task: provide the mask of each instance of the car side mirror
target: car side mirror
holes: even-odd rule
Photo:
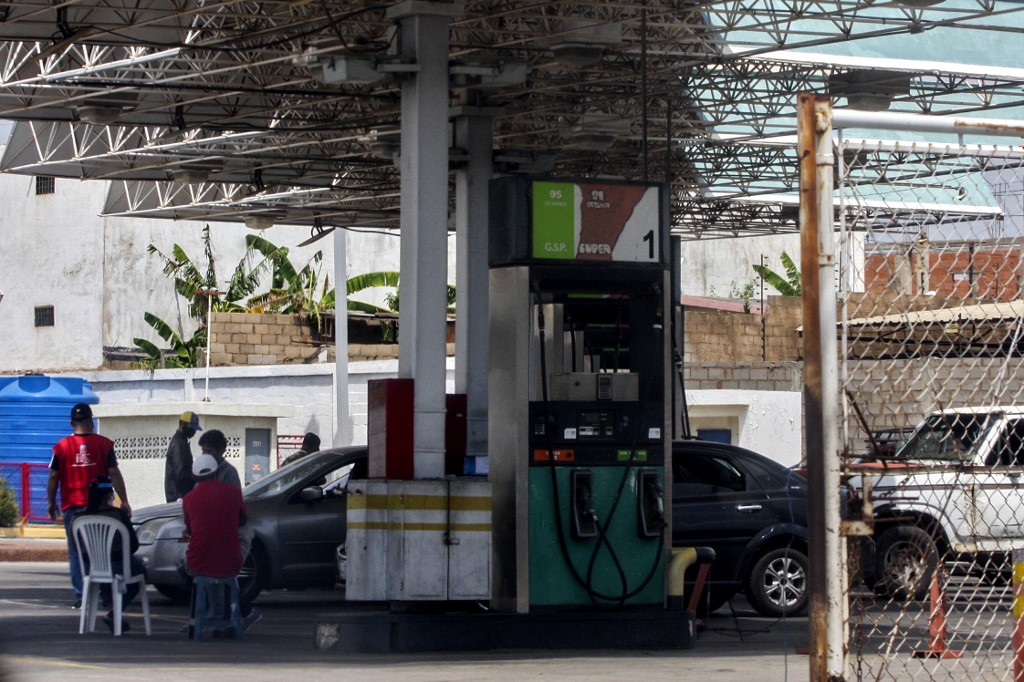
[[[297,500],[303,503],[309,503],[317,501],[323,498],[323,490],[318,486],[313,486],[304,488],[298,493]]]

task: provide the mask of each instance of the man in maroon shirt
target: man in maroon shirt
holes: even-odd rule
[[[239,487],[216,480],[218,462],[213,456],[205,453],[195,458],[193,465],[193,474],[197,481],[196,485],[182,500],[186,529],[190,537],[186,554],[186,564],[190,574],[218,578],[237,576],[243,563],[238,537],[239,527],[246,522],[246,510]]]
[[[90,483],[93,479],[108,475],[120,500],[120,507],[130,516],[130,510],[124,481],[117,464],[113,441],[103,436],[93,433],[93,417],[90,405],[80,402],[72,408],[70,422],[74,433],[62,439],[54,446],[47,487],[48,515],[56,521],[59,510],[62,515],[67,538],[71,581],[76,596],[72,608],[80,608],[83,580],[79,558],[71,530],[73,520],[86,508]],[[59,487],[61,500],[58,508],[56,496]]]

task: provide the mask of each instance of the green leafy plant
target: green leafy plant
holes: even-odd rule
[[[218,289],[216,262],[212,249],[208,224],[202,232],[206,269],[202,269],[179,244],[174,244],[169,254],[150,244],[147,251],[163,259],[163,273],[173,279],[175,293],[187,302],[188,316],[201,325],[187,341],[168,323],[152,313],[145,313],[145,320],[170,347],[164,351],[151,341],[135,337],[132,342],[147,356],[136,365],[151,370],[162,367],[196,367],[207,338],[207,312],[245,312],[299,314],[308,316],[315,329],[321,329],[325,314],[334,307],[334,295],[325,276],[321,284],[319,277],[323,255],[319,250],[304,268],[297,270],[288,259],[288,249],[274,244],[258,235],[246,236],[246,253],[233,270],[224,292],[209,299],[206,291]],[[266,275],[272,279],[269,291],[257,294]]]
[[[751,265],[755,272],[767,283],[784,296],[802,296],[802,284],[800,272],[792,259],[786,252],[782,252],[781,259],[785,272],[784,276],[763,265]]]
[[[180,245],[174,244],[169,255],[150,243],[147,251],[158,256],[164,262],[163,273],[173,279],[175,292],[187,301],[189,317],[205,325],[208,306],[215,312],[254,312],[259,300],[250,300],[259,289],[263,277],[272,271],[276,257],[264,256],[256,263],[256,256],[265,251],[274,252],[280,249],[256,235],[246,236],[247,252],[235,267],[228,281],[227,290],[209,302],[204,289],[218,290],[217,264],[212,249],[208,224],[201,233],[207,267],[204,272]]]
[[[169,346],[169,350],[167,354],[149,340],[136,337],[132,341],[146,354],[146,358],[136,363],[138,367],[151,370],[159,368],[197,368],[201,350],[205,348],[207,335],[207,326],[200,326],[189,339],[185,340],[174,330],[172,326],[157,316],[147,312],[143,315],[146,321]]]
[[[290,262],[288,247],[280,247],[256,235],[248,235],[247,240],[248,253],[257,253],[262,255],[270,270],[271,284],[269,291],[250,298],[246,304],[254,311],[301,315],[307,318],[315,332],[321,332],[326,316],[335,310],[335,293],[326,274],[322,275],[323,251],[319,251],[299,270]]]
[[[395,271],[378,271],[352,277],[347,282],[348,310],[364,312],[373,314],[386,313],[397,313],[400,309],[400,273]],[[366,289],[376,287],[390,287],[394,289],[384,296],[385,307],[353,299],[353,295]],[[386,343],[398,343],[398,325],[396,321],[382,324],[383,340]],[[446,285],[446,312],[454,315],[456,300],[456,288],[451,285]]]
[[[22,518],[20,514],[20,509],[13,490],[8,484],[5,478],[0,477],[0,527],[14,527],[21,524]]]
[[[750,305],[755,292],[756,284],[756,280],[750,280],[741,287],[734,282],[731,283],[730,294],[731,298],[738,298],[742,301],[744,313],[750,313]]]

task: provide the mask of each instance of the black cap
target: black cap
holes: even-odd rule
[[[310,432],[305,434],[302,444],[301,449],[306,452],[319,450],[321,442],[320,438],[314,433]]]
[[[91,408],[87,403],[78,403],[71,409],[71,421],[84,421],[91,420],[93,416]]]

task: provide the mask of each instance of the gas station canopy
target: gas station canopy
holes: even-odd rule
[[[821,1],[647,0],[566,2],[514,1],[452,3],[449,68],[451,106],[483,108],[494,114],[494,171],[671,182],[672,230],[688,239],[794,232],[797,215],[792,202],[778,199],[796,193],[795,100],[801,90],[830,94],[839,106],[949,115],[1013,115],[1024,102],[1024,68],[897,58],[878,47],[899,40],[906,55],[914,42],[951,34],[978,45],[1015,44],[1024,28],[1024,3],[983,0]],[[16,120],[0,171],[112,181],[105,214],[308,226],[314,236],[335,227],[398,228],[400,87],[419,67],[399,56],[396,23],[387,16],[394,3],[329,0],[281,1],[22,0],[0,4],[0,119]],[[459,165],[468,153],[452,146],[448,163]]]

